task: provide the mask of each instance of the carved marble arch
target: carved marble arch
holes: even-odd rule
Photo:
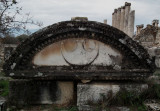
[[[65,21],[47,27],[31,35],[28,39],[18,46],[16,50],[12,55],[6,62],[4,66],[4,70],[7,76],[10,76],[16,78],[30,78],[37,79],[41,78],[46,79],[77,79],[75,80],[83,79],[108,80],[112,79],[117,80],[127,79],[146,78],[151,74],[155,67],[153,59],[149,55],[145,49],[126,35],[126,34],[115,28],[108,25],[92,21]]]

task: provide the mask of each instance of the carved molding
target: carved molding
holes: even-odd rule
[[[6,62],[4,65],[4,70],[8,76],[17,77],[25,77],[29,72],[25,71],[25,70],[41,72],[45,72],[46,69],[40,68],[32,64],[32,60],[35,55],[47,46],[56,42],[64,40],[71,38],[79,38],[90,39],[98,41],[103,43],[109,45],[119,51],[123,55],[125,59],[122,60],[124,65],[122,66],[124,66],[122,71],[125,71],[126,69],[139,70],[143,70],[147,69],[148,73],[152,72],[155,67],[155,65],[153,59],[151,58],[146,50],[136,42],[134,41],[124,33],[121,31],[115,28],[108,25],[96,22],[90,21],[64,21],[66,22],[61,22],[47,27],[31,35],[25,42],[18,46],[16,50],[12,56]],[[24,72],[19,75],[18,73],[14,73],[18,71],[19,72]],[[70,64],[75,64],[70,62],[66,59]],[[102,66],[103,68],[101,69],[107,69],[107,66],[106,68]],[[53,67],[54,71],[59,71],[57,70]],[[81,69],[85,71],[85,67]],[[71,68],[66,68],[67,71]],[[79,66],[78,70],[82,68],[80,67]],[[89,50],[91,50],[90,47]]]

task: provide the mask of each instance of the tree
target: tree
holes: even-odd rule
[[[5,37],[7,35],[19,32],[20,31],[22,31],[28,33],[28,31],[26,27],[26,24],[30,24],[35,25],[42,26],[42,23],[41,22],[37,22],[33,21],[31,15],[30,17],[30,13],[23,14],[21,13],[22,9],[22,7],[18,7],[17,4],[19,3],[15,0],[0,0],[0,37]],[[18,18],[21,17],[21,19]]]
[[[16,37],[19,41],[20,42],[22,42],[29,37],[29,36],[25,34],[21,34],[23,35],[20,35]]]
[[[10,36],[5,36],[7,37],[3,38],[3,44],[20,44],[20,42],[17,38]]]

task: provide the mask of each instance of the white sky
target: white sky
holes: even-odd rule
[[[112,21],[112,14],[115,8],[117,8],[124,5],[125,2],[129,2],[132,4],[130,9],[135,10],[136,17],[135,15],[135,25],[144,24],[144,25],[149,24],[153,21],[151,20],[156,19],[160,20],[160,0],[19,0],[19,6],[23,6],[23,12],[30,12],[32,16],[33,14],[33,19],[39,21],[43,22],[43,27],[53,24],[57,22],[69,20],[72,18],[70,17],[81,16],[88,17],[89,20],[103,22],[104,19],[107,19],[107,23],[111,25]],[[29,27],[31,31],[32,30],[38,29],[38,27],[32,26],[30,25]]]

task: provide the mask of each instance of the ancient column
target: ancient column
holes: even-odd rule
[[[124,29],[125,27],[124,31],[127,35],[128,33],[128,21],[130,10],[131,3],[125,2],[125,16],[124,20],[125,18],[124,23]]]
[[[104,22],[104,24],[107,24],[107,19],[105,19]]]
[[[122,7],[121,8],[121,12],[120,25],[120,30],[123,31],[124,31],[124,22],[125,10],[124,12],[125,8],[124,6]]]
[[[158,27],[159,22],[160,21],[156,19],[152,21],[152,25],[156,27]]]
[[[120,24],[121,12],[121,8],[118,8],[117,13],[117,28],[120,29]]]
[[[136,35],[140,34],[140,33],[144,26],[143,24],[135,26],[137,27]]]
[[[112,14],[112,26],[115,27],[114,25],[114,21],[115,17],[114,12]]]
[[[133,37],[134,33],[134,28],[135,14],[135,10],[134,10],[129,13],[128,26],[128,35],[131,37]]]
[[[115,9],[114,12],[114,27],[118,28],[117,27],[117,9]]]

